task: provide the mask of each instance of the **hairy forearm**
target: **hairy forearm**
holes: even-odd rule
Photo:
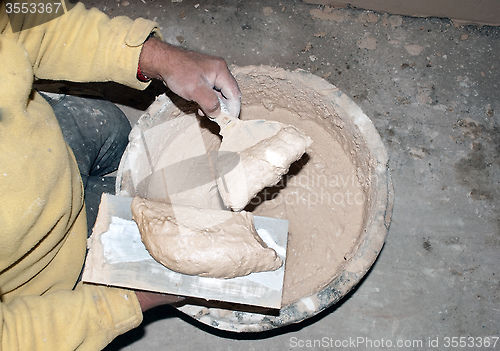
[[[149,38],[144,44],[140,55],[139,62],[140,68],[142,72],[146,77],[158,79],[162,79],[158,67],[165,67],[170,65],[169,60],[171,58],[171,54],[168,52],[173,50],[173,46],[162,41],[156,38]]]

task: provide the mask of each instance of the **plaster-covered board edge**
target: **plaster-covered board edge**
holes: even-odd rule
[[[438,17],[451,19],[455,25],[475,25],[482,26],[487,25],[496,26],[500,26],[500,1],[494,0],[422,0],[417,2],[413,1],[389,0],[353,0],[349,1],[323,0],[303,0],[304,3],[330,6],[335,7],[348,7],[359,8],[381,12],[418,17]]]

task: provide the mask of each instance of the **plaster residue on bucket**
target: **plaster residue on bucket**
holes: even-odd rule
[[[280,69],[273,70],[267,67],[269,75],[258,71],[258,79],[245,79],[245,74],[238,75],[240,86],[243,93],[242,119],[267,119],[293,125],[313,139],[313,143],[301,160],[295,163],[277,186],[265,189],[246,207],[258,215],[288,219],[290,223],[283,298],[283,305],[289,304],[303,297],[316,293],[321,290],[340,274],[356,248],[364,225],[365,213],[368,203],[369,155],[358,152],[361,148],[357,145],[356,132],[345,125],[333,106],[325,103],[322,98],[321,93],[323,86],[311,86],[308,81],[303,91],[297,90],[297,85],[282,78]]]
[[[363,223],[363,216],[366,197],[357,175],[356,167],[349,153],[344,150],[338,136],[331,127],[331,120],[319,119],[316,111],[297,113],[301,109],[297,101],[294,108],[258,103],[248,102],[243,105],[241,119],[261,118],[294,125],[313,139],[313,143],[304,157],[293,165],[289,171],[275,187],[265,189],[246,207],[258,215],[287,219],[290,223],[287,257],[283,295],[283,304],[285,305],[319,291],[334,279],[342,270],[345,263],[349,258],[357,243]],[[246,95],[252,96],[251,92],[244,90]]]
[[[354,164],[333,136],[314,121],[304,116],[300,118],[286,109],[276,108],[271,112],[262,106],[255,105],[244,107],[244,116],[257,116],[261,118],[277,120],[284,123],[290,123],[311,136],[314,142],[304,157],[293,165],[288,173],[277,186],[264,189],[250,204],[250,208],[258,215],[288,219],[290,223],[283,300],[284,305],[316,292],[328,284],[341,270],[357,242],[363,223],[363,213],[365,201],[365,194],[358,181]]]
[[[267,119],[293,125],[314,139],[312,145],[301,159],[292,165],[289,171],[276,186],[264,189],[245,209],[257,215],[287,219],[289,223],[289,230],[283,294],[283,307],[304,297],[317,293],[339,276],[359,244],[365,222],[365,214],[369,205],[370,156],[358,142],[356,129],[345,123],[335,110],[335,106],[324,100],[321,92],[324,86],[310,86],[308,82],[302,82],[305,89],[297,90],[298,82],[289,82],[282,74],[283,70],[265,67],[234,71],[242,92],[242,102],[241,119]],[[209,153],[220,145],[220,139],[215,131],[206,127],[213,123],[204,118],[198,118],[204,146]],[[179,108],[171,105],[164,113],[178,118]],[[213,185],[207,184],[206,196],[214,196]],[[192,138],[185,138],[187,149],[192,143]],[[212,198],[204,203],[221,203]],[[171,177],[183,177],[177,172]],[[177,197],[176,202],[183,202],[182,198]],[[148,196],[148,194],[128,194]],[[197,190],[196,195],[204,193]]]

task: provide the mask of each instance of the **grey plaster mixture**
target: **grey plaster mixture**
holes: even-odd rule
[[[274,1],[100,0],[84,2],[89,6],[95,6],[112,16],[123,15],[153,19],[159,23],[167,41],[192,49],[224,57],[228,63],[240,66],[265,64],[293,70],[299,68],[325,78],[353,99],[374,122],[388,150],[395,191],[393,219],[384,248],[375,264],[360,285],[338,304],[302,323],[260,334],[231,334],[213,329],[193,321],[170,307],[164,307],[145,313],[145,324],[114,341],[106,350],[204,350],[386,349],[429,350],[444,349],[454,341],[468,341],[464,349],[473,349],[488,336],[500,336],[499,278],[500,274],[500,202],[500,98],[500,29],[494,27],[454,26],[449,19],[405,17],[352,9],[336,9],[289,0]],[[135,92],[129,101],[120,101],[133,122],[140,114],[140,96]],[[148,89],[150,96],[154,96],[155,86]]]

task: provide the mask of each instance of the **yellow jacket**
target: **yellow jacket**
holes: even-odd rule
[[[58,123],[49,104],[31,88],[34,79],[62,80],[83,82],[94,81],[113,81],[140,89],[148,86],[135,78],[141,45],[150,33],[156,30],[156,23],[143,19],[132,21],[124,16],[111,19],[96,9],[88,10],[80,3],[64,15],[46,23],[14,33],[11,28],[3,0],[0,4],[0,302],[0,350],[100,350],[118,335],[139,325],[143,318],[136,295],[128,290],[83,284],[75,285],[84,262],[86,247],[86,219],[80,175],[72,152],[63,139]]]

